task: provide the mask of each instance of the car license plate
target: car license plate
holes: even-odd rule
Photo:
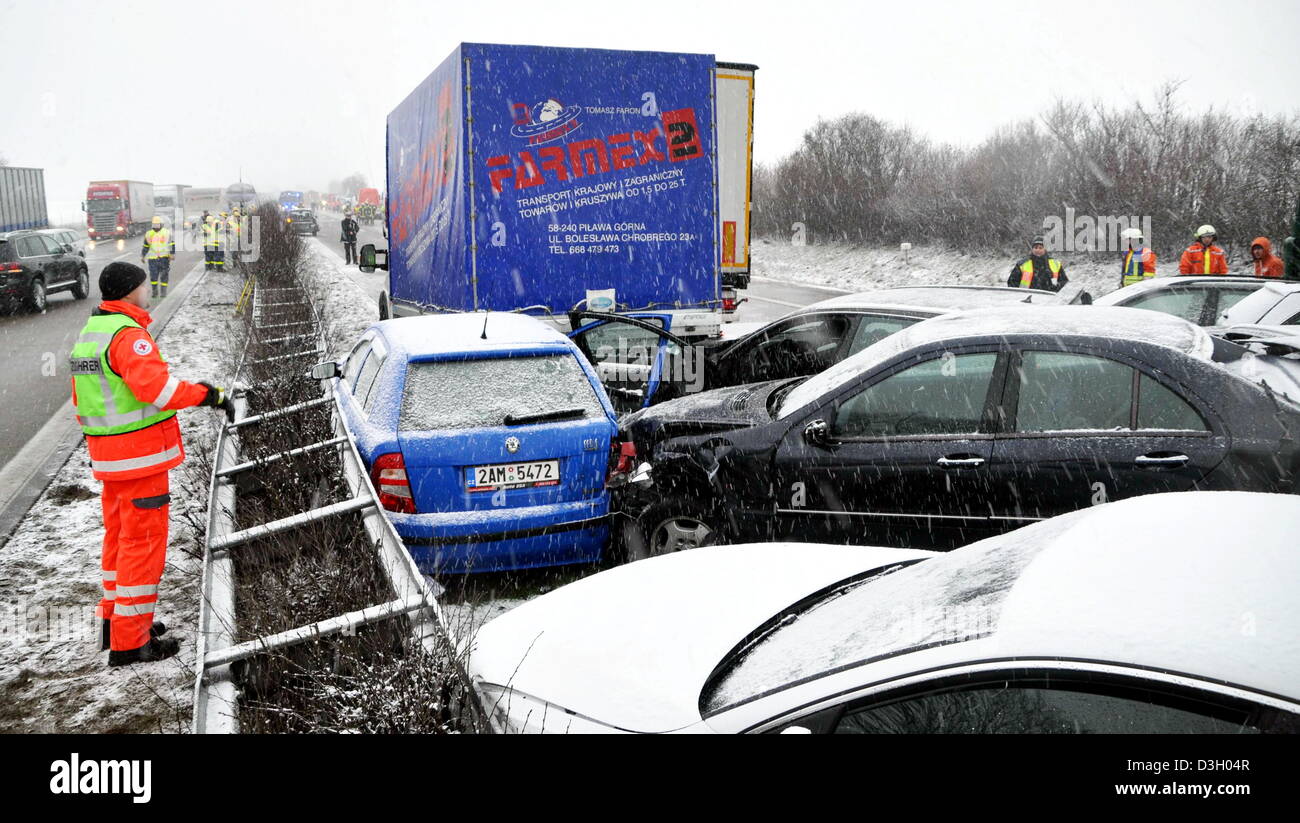
[[[550,460],[468,467],[466,471],[467,491],[478,491],[535,487],[558,485],[560,480],[559,460]]]

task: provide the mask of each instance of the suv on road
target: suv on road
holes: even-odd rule
[[[31,230],[0,233],[0,300],[9,307],[21,302],[29,310],[38,313],[45,311],[48,294],[69,290],[76,299],[85,299],[89,294],[89,279],[86,261],[73,250],[46,232]]]
[[[296,234],[309,234],[315,237],[319,232],[319,225],[315,215],[312,211],[304,209],[291,209],[286,218],[286,222]]]

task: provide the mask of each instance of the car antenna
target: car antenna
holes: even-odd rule
[[[485,312],[485,319],[480,339],[484,340],[488,339],[486,334],[488,318],[491,312]]]

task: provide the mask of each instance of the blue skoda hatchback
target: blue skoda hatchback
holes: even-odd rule
[[[334,390],[390,521],[423,571],[449,573],[510,570],[599,560],[609,538],[607,474],[622,463],[614,409],[595,372],[574,343],[541,320],[515,313],[414,316],[377,322],[364,333],[345,362]]]

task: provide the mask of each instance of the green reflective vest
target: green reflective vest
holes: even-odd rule
[[[90,316],[72,350],[70,361],[77,402],[77,419],[86,435],[115,435],[140,430],[174,416],[177,412],[139,401],[121,377],[111,370],[108,360],[109,344],[120,329],[129,327],[142,328],[138,323],[126,315],[114,313]]]
[[[1021,287],[1026,288],[1031,288],[1034,275],[1034,270],[1033,259],[1031,258],[1021,265]],[[1053,284],[1058,281],[1061,264],[1054,259],[1048,258],[1048,264]]]

